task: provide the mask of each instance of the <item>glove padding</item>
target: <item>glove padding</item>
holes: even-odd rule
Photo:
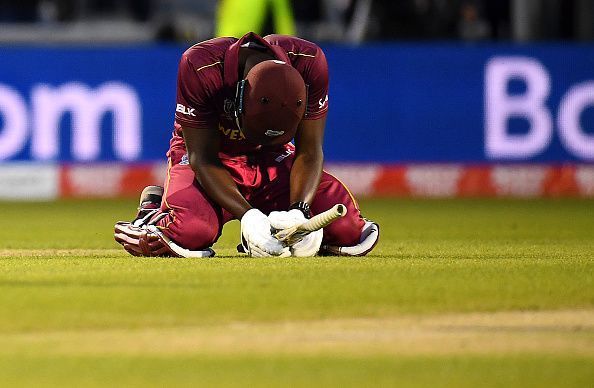
[[[287,257],[291,255],[290,248],[286,247],[271,234],[271,225],[266,215],[257,209],[250,209],[245,213],[241,219],[241,231],[242,243],[246,251],[250,256],[259,257],[276,256]]]
[[[299,257],[305,257],[314,256],[319,252],[323,237],[323,229],[309,233],[303,237],[303,239],[294,244],[289,247],[292,256]],[[271,212],[268,218],[272,227],[276,230],[280,230],[301,224],[307,220],[302,212],[296,208],[288,211],[275,211]]]

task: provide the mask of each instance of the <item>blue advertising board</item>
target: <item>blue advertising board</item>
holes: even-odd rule
[[[594,46],[577,44],[507,45],[466,45],[450,43],[411,44],[324,46],[330,69],[330,107],[326,131],[325,156],[330,161],[397,163],[451,162],[476,163],[509,162],[593,162],[594,156]],[[0,161],[29,160],[71,162],[122,161],[139,162],[164,159],[172,129],[177,62],[185,47],[148,45],[108,47],[7,47],[0,47]]]

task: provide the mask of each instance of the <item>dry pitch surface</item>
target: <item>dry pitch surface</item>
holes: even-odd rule
[[[230,223],[217,247],[218,258],[201,260],[132,258],[116,248],[110,233],[114,220],[129,218],[135,206],[134,201],[83,201],[31,204],[1,203],[3,236],[0,249],[0,384],[17,385],[236,386],[346,386],[590,386],[594,384],[594,201],[583,200],[369,200],[362,203],[365,215],[381,222],[383,240],[373,255],[365,258],[250,259],[234,254],[238,225]]]

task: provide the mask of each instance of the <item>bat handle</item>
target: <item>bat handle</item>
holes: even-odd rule
[[[314,217],[307,222],[307,230],[317,230],[323,228],[336,219],[342,217],[347,214],[347,209],[345,205],[341,204],[337,204],[329,210],[319,215]]]

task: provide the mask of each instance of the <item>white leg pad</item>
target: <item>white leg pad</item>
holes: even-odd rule
[[[208,248],[205,250],[189,250],[181,247],[171,240],[159,230],[156,226],[152,225],[148,225],[147,229],[154,233],[163,239],[167,244],[171,250],[181,257],[188,258],[200,258],[211,257],[215,255],[214,249]]]
[[[379,225],[371,221],[366,221],[363,227],[359,244],[348,247],[344,247],[328,245],[323,245],[322,250],[327,254],[341,256],[363,256],[370,252],[375,246],[379,240]]]

